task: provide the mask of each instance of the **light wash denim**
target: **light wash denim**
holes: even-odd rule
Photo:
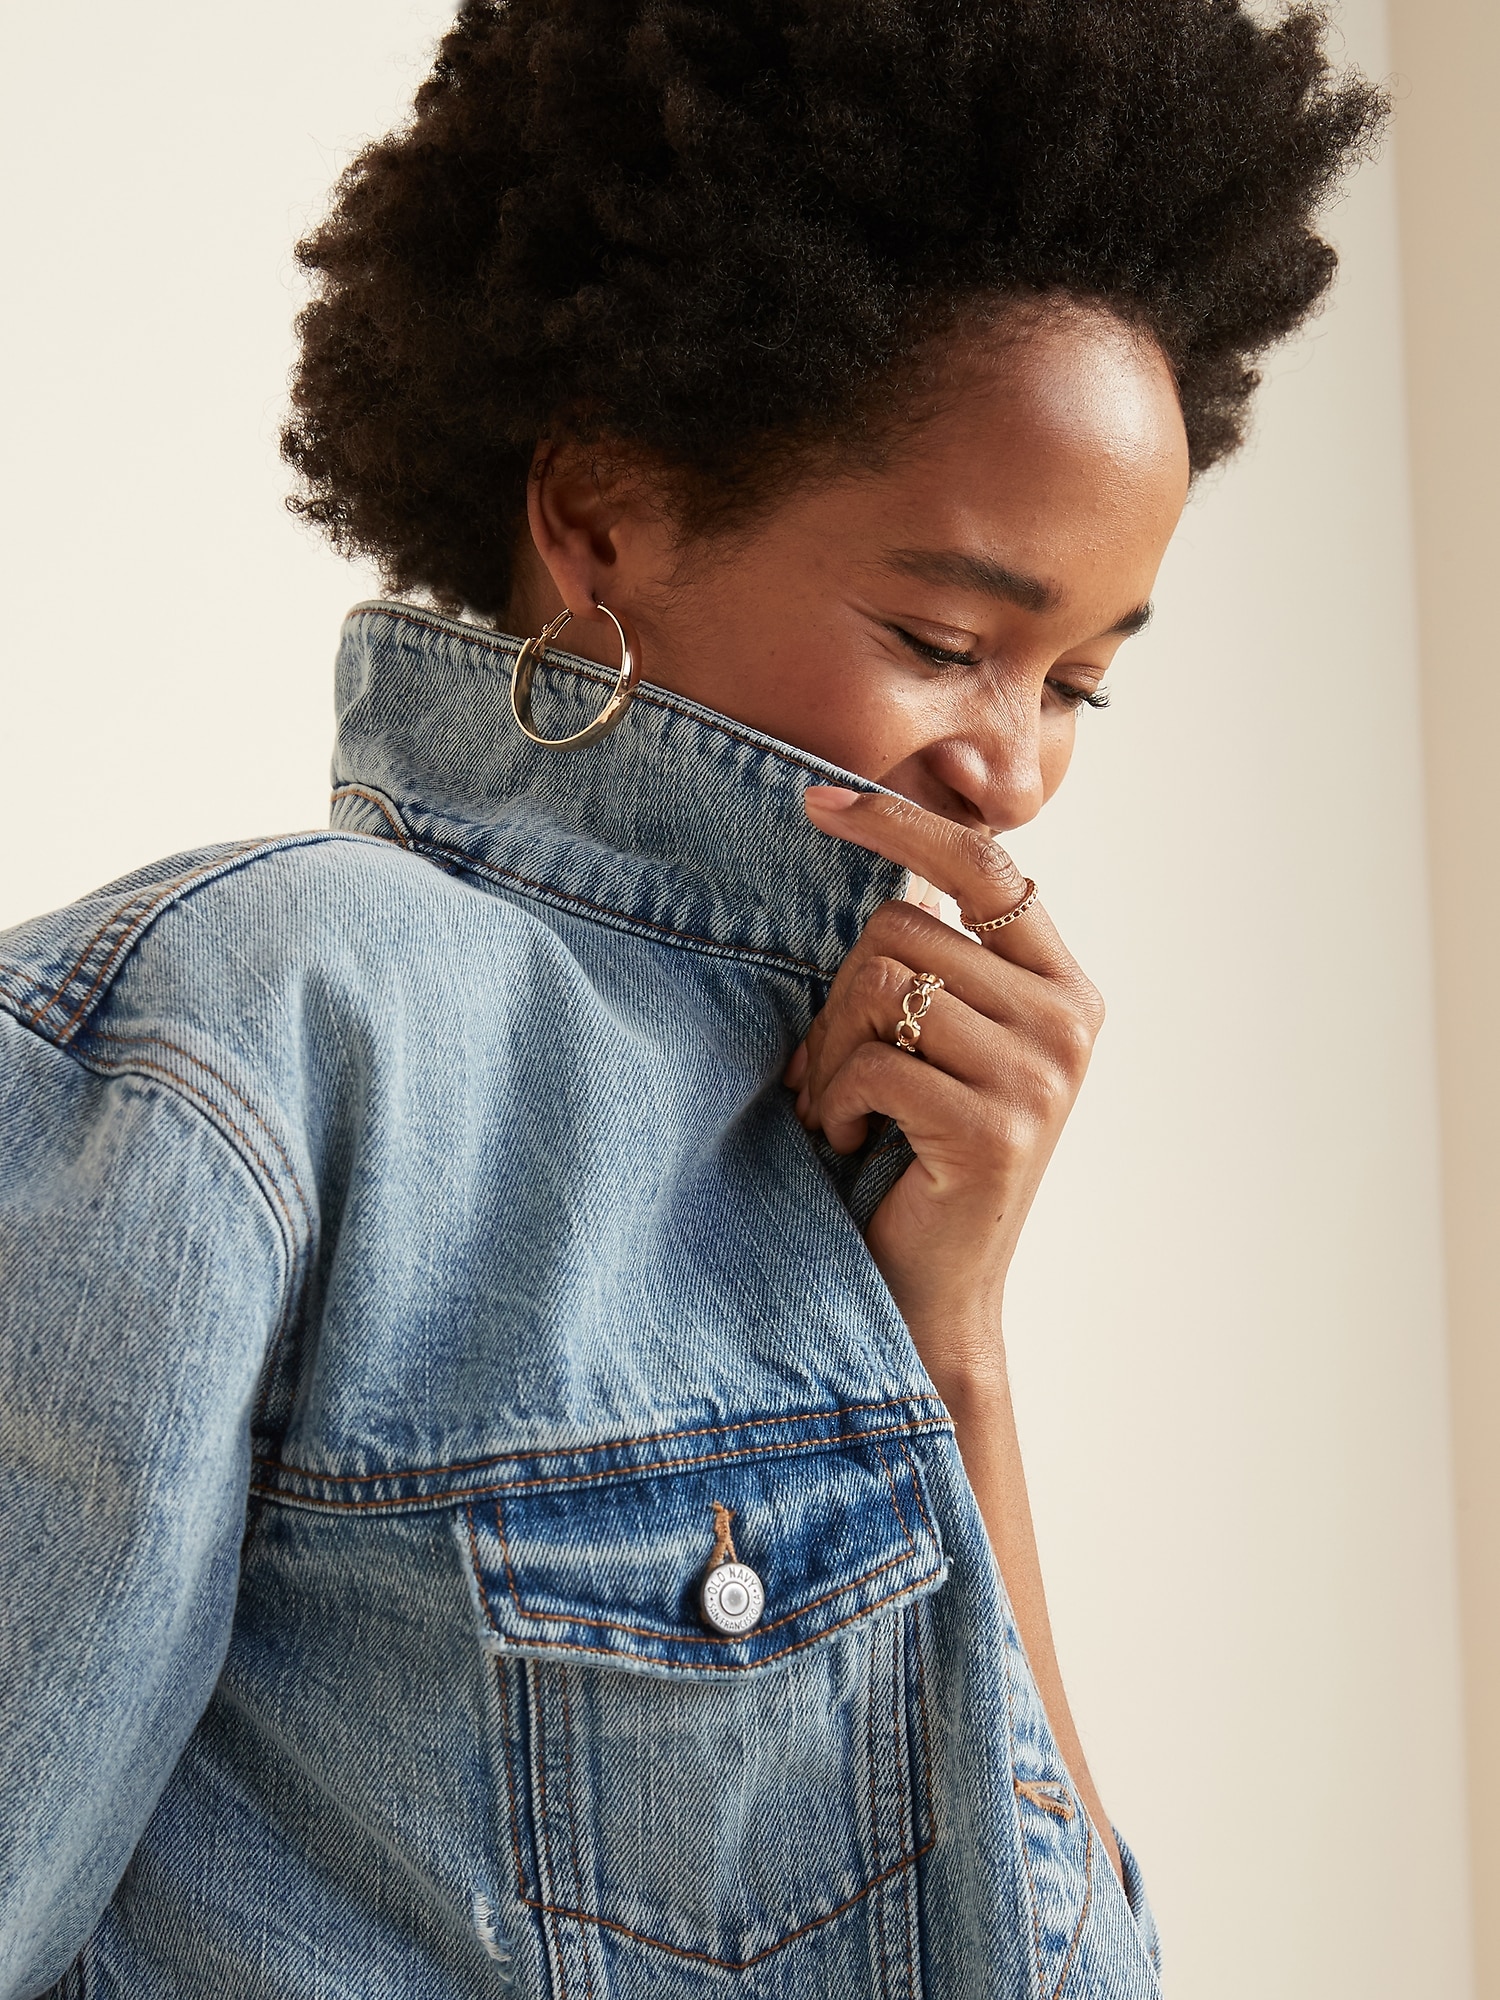
[[[859,1229],[908,1156],[892,1131],[851,1163],[820,1153],[798,1125],[780,1071],[871,911],[905,886],[902,871],[815,832],[800,808],[803,785],[844,774],[650,685],[611,737],[565,756],[532,746],[509,718],[511,640],[407,606],[369,605],[351,614],[340,655],[334,828],[166,861],[0,939],[0,1396],[0,1993],[138,2000],[711,2000],[1147,2000],[1158,1993],[1155,1938],[1131,1863],[1123,1894],[1058,1757],[943,1409]],[[697,1602],[720,1509],[767,1595],[760,1625],[736,1639],[703,1624]],[[559,735],[598,708],[609,675],[562,655],[537,678],[537,716]]]

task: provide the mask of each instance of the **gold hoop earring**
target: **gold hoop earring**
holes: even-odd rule
[[[565,749],[580,747],[606,735],[620,723],[633,698],[640,664],[619,618],[601,602],[595,606],[613,623],[621,644],[622,656],[613,690],[600,714],[582,730],[555,740],[542,735],[534,728],[531,712],[531,689],[536,666],[545,660],[547,649],[570,621],[572,615],[566,608],[523,644],[514,663],[511,680],[511,706],[516,723],[531,741],[546,748]]]

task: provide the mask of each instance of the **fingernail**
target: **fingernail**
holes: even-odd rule
[[[804,797],[806,802],[826,810],[841,811],[850,807],[862,796],[858,791],[845,787],[826,785],[815,785],[805,788]]]
[[[784,1074],[784,1083],[790,1088],[798,1088],[801,1084],[807,1068],[807,1052],[805,1044],[799,1044],[792,1057]]]

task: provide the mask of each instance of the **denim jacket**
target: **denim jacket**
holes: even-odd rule
[[[902,871],[814,831],[800,808],[805,783],[846,776],[669,692],[645,685],[614,735],[563,755],[529,744],[508,713],[513,640],[401,604],[356,610],[342,639],[333,827],[164,861],[0,939],[0,1816],[0,1995],[223,2000],[786,2000],[1147,2000],[1158,1993],[1155,1938],[1131,1862],[1122,1892],[1051,1737],[946,1416],[859,1227],[908,1157],[897,1132],[845,1163],[808,1140],[778,1079],[842,958]],[[537,710],[558,735],[598,709],[609,674],[558,654],[537,677]],[[757,1620],[705,1620],[704,1579],[731,1553],[764,1591]]]

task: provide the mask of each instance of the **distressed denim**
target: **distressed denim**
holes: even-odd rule
[[[0,1580],[0,1995],[219,2000],[784,2000],[1145,2000],[1158,1993],[1155,1938],[1132,1864],[1122,1893],[1054,1745],[943,1409],[860,1230],[908,1154],[893,1130],[842,1162],[805,1136],[778,1078],[841,960],[902,871],[815,832],[800,809],[803,785],[845,775],[650,685],[612,736],[565,756],[532,746],[508,715],[514,641],[404,605],[352,613],[340,650],[333,828],[165,861],[0,939]],[[765,1585],[761,1622],[738,1638],[704,1624],[697,1595],[727,1508],[736,1555]],[[558,735],[597,709],[609,675],[559,655],[537,678],[537,714]]]

